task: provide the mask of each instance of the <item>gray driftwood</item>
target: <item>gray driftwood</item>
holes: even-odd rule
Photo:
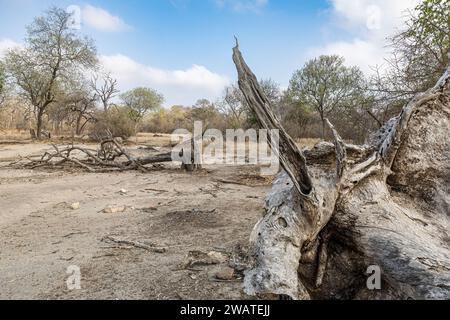
[[[294,299],[450,299],[450,291],[450,68],[433,88],[418,96],[405,107],[400,115],[392,120],[375,135],[367,146],[347,146],[329,121],[335,144],[323,143],[308,151],[300,151],[275,117],[268,99],[261,89],[255,76],[245,62],[237,44],[234,50],[233,59],[238,71],[239,85],[249,105],[257,117],[262,128],[280,130],[280,160],[284,170],[275,181],[271,193],[267,196],[264,216],[255,227],[251,236],[251,267],[247,270],[244,283],[246,294],[264,297],[288,297]],[[382,273],[382,289],[372,291],[367,288],[368,266],[380,266]]]

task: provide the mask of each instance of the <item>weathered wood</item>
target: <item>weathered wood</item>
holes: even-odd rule
[[[295,186],[300,193],[307,196],[312,192],[313,187],[304,156],[298,148],[293,140],[286,132],[275,115],[268,99],[261,88],[255,76],[245,62],[239,49],[239,45],[237,44],[233,51],[233,59],[238,71],[239,82],[239,86],[243,93],[248,104],[256,116],[261,128],[269,130],[279,130],[279,145],[269,138],[269,142],[274,153],[279,156],[281,165],[291,178]]]
[[[328,119],[325,119],[325,121],[328,126],[332,132],[334,139],[334,143],[336,151],[336,159],[337,177],[338,179],[342,178],[343,175],[346,168],[347,162],[347,156],[345,144],[343,140],[340,136],[337,131]]]
[[[314,172],[318,174],[313,183],[303,154],[283,128],[273,112],[269,101],[260,86],[255,76],[245,62],[237,44],[233,51],[233,57],[239,76],[239,86],[252,110],[256,115],[261,127],[268,130],[279,130],[279,144],[274,141],[269,141],[273,152],[278,155],[282,166],[290,178],[289,182],[279,179],[275,183],[276,189],[272,197],[267,200],[266,206],[267,214],[256,226],[251,237],[252,246],[253,250],[251,254],[254,259],[254,268],[248,271],[245,281],[246,290],[250,294],[276,294],[286,296],[296,297],[301,285],[297,280],[297,271],[302,254],[302,250],[316,240],[323,227],[327,224],[334,210],[334,203],[337,196],[335,179],[331,179],[328,173]],[[304,294],[307,298],[307,291],[301,290]]]
[[[290,172],[280,174],[274,183],[272,191],[267,197],[264,217],[259,221],[251,235],[251,250],[252,266],[247,270],[244,285],[246,292],[252,295],[276,295],[289,296],[294,299],[374,299],[450,299],[450,152],[450,68],[435,87],[411,101],[399,116],[393,119],[376,134],[370,146],[356,147],[351,152],[334,129],[336,161],[329,161],[332,145],[323,143],[310,151],[304,151],[309,167],[301,160],[285,157]],[[258,88],[256,79],[235,47],[234,60],[240,76],[240,86],[263,128],[275,128],[280,124],[271,120],[269,104]],[[371,265],[378,265],[382,271],[382,290],[369,291],[366,284],[366,270]],[[299,169],[310,175],[311,197],[305,197],[298,193],[293,180],[302,181]],[[298,166],[291,164],[288,159],[302,163]],[[288,148],[280,149],[280,153],[293,151]],[[337,176],[333,171],[336,166],[338,170]]]
[[[167,153],[154,155],[140,158],[136,158],[132,156],[114,139],[101,142],[101,148],[97,151],[82,147],[73,145],[62,148],[52,144],[54,152],[45,152],[37,161],[29,158],[24,158],[11,164],[16,167],[23,167],[32,169],[50,167],[58,167],[67,163],[71,163],[91,173],[104,173],[116,171],[138,170],[145,171],[145,165],[159,163],[172,162],[172,153]],[[107,152],[104,149],[107,144],[112,144],[112,149]],[[127,160],[119,160],[122,156]]]

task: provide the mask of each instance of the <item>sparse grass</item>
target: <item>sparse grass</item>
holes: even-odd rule
[[[166,147],[171,145],[171,134],[149,133],[139,133],[135,136],[131,137],[126,141],[133,144],[135,143],[138,144],[149,145],[157,147]],[[27,141],[31,140],[29,132],[25,130],[17,131],[19,130],[0,130],[0,142],[17,141]],[[309,138],[304,138],[300,139],[296,139],[295,141],[297,145],[301,148],[310,148],[314,146],[321,141],[321,139]],[[58,142],[70,140],[70,134],[65,134],[57,136],[53,135],[51,140],[47,140],[47,141],[60,143]],[[79,142],[87,143],[86,139],[75,138],[75,141],[81,141]]]
[[[307,148],[311,148],[315,146],[317,144],[322,141],[321,139],[313,138],[304,138],[300,139],[296,139],[295,141],[298,146],[302,149]]]
[[[137,136],[130,137],[128,140],[129,142],[134,143],[154,146],[157,147],[166,147],[171,145],[171,136],[170,134],[148,133],[138,133]]]
[[[0,141],[4,141],[13,140],[17,141],[30,140],[30,133],[26,131],[10,130],[5,130],[1,129],[0,132]]]

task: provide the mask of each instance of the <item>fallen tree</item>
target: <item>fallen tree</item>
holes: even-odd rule
[[[280,129],[279,147],[270,141],[273,151],[279,153],[280,162],[284,170],[277,178],[266,200],[265,215],[255,227],[251,235],[250,266],[246,273],[244,284],[246,294],[263,297],[285,297],[295,299],[450,299],[450,139],[450,68],[434,87],[413,99],[398,116],[390,121],[373,136],[368,145],[359,147],[345,144],[330,122],[328,125],[334,137],[334,146],[324,143],[309,151],[301,152],[284,130],[273,112],[270,103],[236,45],[233,51],[233,59],[238,72],[239,86],[262,129]],[[367,272],[372,265],[381,268],[382,290],[369,290],[367,286]]]
[[[199,158],[197,149],[193,147],[192,139],[184,142],[171,152],[155,154],[144,157],[136,157],[124,148],[119,140],[110,136],[100,143],[98,150],[91,149],[73,144],[68,146],[62,147],[52,144],[53,151],[48,151],[38,158],[28,157],[23,157],[9,165],[14,167],[31,169],[44,168],[63,168],[70,166],[82,169],[92,173],[104,173],[118,171],[127,171],[134,170],[147,171],[147,165],[171,162],[178,158],[182,161],[181,168],[187,171],[193,171],[202,169],[201,164],[195,164],[194,160]]]

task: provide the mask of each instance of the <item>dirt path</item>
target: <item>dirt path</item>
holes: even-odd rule
[[[214,171],[191,174],[169,167],[165,169],[146,173],[131,172],[116,174],[97,174],[30,171],[0,168],[0,299],[220,299],[238,299],[243,297],[239,280],[231,282],[217,282],[211,279],[216,270],[223,268],[226,264],[197,267],[191,270],[181,269],[180,265],[191,250],[233,252],[238,245],[246,245],[252,228],[262,213],[264,197],[270,187],[270,181],[259,178],[257,169],[253,167],[234,167],[206,168]],[[101,240],[107,236],[154,244],[168,249],[165,253],[156,253],[133,247],[116,245]],[[82,290],[69,291],[66,286],[67,268],[72,265],[80,266]],[[111,213],[100,212],[109,205],[126,207],[125,212]],[[5,149],[10,148],[14,154],[21,147],[5,146],[0,151],[0,157],[12,156]],[[80,202],[80,208],[75,210],[69,205]],[[224,183],[237,180],[240,184]]]

